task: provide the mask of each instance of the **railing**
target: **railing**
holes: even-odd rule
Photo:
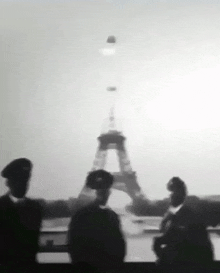
[[[67,253],[68,251],[67,238],[67,233],[68,229],[66,228],[59,228],[55,230],[51,229],[43,229],[41,232],[41,239],[39,252],[42,253]],[[158,228],[152,228],[148,229],[144,229],[142,234],[136,235],[132,235],[135,237],[142,236],[148,234],[155,234],[155,235],[160,233]],[[218,228],[208,228],[209,233],[212,234],[216,234],[220,236],[220,229]],[[58,241],[56,244],[56,238],[57,240]],[[61,241],[61,243],[57,243],[60,241]]]
[[[59,228],[57,229],[44,229],[41,231],[40,240],[40,247],[39,252],[44,253],[42,252],[53,253],[64,253],[68,252],[67,239],[67,233],[68,229],[66,228]],[[58,237],[58,241],[64,242],[56,245],[56,237]]]
[[[39,250],[40,253],[68,253],[68,246],[66,245],[55,245],[49,246],[45,245],[47,246],[41,246]]]

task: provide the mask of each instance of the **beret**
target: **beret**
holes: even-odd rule
[[[86,186],[92,189],[97,189],[95,190],[102,189],[108,189],[112,186],[114,179],[113,175],[110,173],[104,170],[97,170],[89,173],[86,180]]]
[[[16,159],[11,162],[2,170],[1,175],[2,177],[7,178],[15,178],[23,176],[29,174],[32,168],[32,164],[30,160],[25,158],[18,158],[20,159]]]
[[[172,192],[173,192],[177,191],[186,193],[187,189],[185,184],[184,181],[183,181],[178,177],[174,177],[170,179],[167,185],[167,189]]]

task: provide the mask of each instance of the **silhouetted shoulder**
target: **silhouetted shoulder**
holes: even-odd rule
[[[75,218],[83,216],[87,216],[86,215],[91,213],[92,212],[96,210],[96,206],[92,205],[86,205],[88,206],[83,206],[85,207],[80,208],[74,213],[72,217]]]
[[[179,213],[182,215],[180,216],[187,215],[188,219],[190,217],[196,217],[197,214],[195,209],[194,209],[188,205],[184,205],[180,210]]]
[[[27,198],[27,201],[34,207],[38,208],[42,208],[42,206],[41,202],[40,202],[37,200],[29,198]]]
[[[115,211],[108,207],[107,210],[108,208],[109,213],[111,213],[111,214],[116,216],[117,218],[118,216],[118,215]]]
[[[2,205],[7,201],[8,197],[7,195],[2,195],[0,198],[0,205]]]
[[[119,217],[118,216],[113,210],[109,208],[105,208],[103,209],[96,205],[89,205],[87,206],[82,208],[75,212],[71,219],[70,225],[70,229],[77,229],[78,224],[80,226],[89,224],[92,222],[97,224],[95,225],[99,225],[100,221],[101,218],[103,222],[104,221],[108,221],[110,225],[116,226],[119,227],[120,225]]]
[[[187,205],[183,206],[181,211],[179,215],[180,219],[182,219],[183,222],[193,229],[198,229],[204,228],[204,220],[201,214],[195,209]]]
[[[27,203],[30,207],[31,209],[39,213],[42,213],[43,211],[43,205],[37,200],[29,198],[27,198]]]
[[[113,218],[118,224],[120,222],[118,214],[113,210],[110,208],[106,209],[108,210],[108,213],[111,218]]]
[[[10,206],[10,202],[9,197],[8,195],[4,195],[0,197],[0,212],[4,212],[7,207]]]

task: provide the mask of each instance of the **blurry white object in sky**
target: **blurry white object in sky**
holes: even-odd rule
[[[108,56],[116,54],[115,53],[115,48],[102,48],[104,49],[100,49],[100,51],[103,55]]]
[[[114,55],[116,51],[115,48],[116,40],[115,36],[109,36],[107,39],[106,43],[107,43],[105,47],[101,49],[100,50],[101,53],[106,56]]]

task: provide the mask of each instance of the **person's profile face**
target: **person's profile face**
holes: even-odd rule
[[[176,207],[180,205],[184,202],[186,196],[185,193],[178,191],[172,191],[170,194],[170,202],[172,206]]]
[[[111,191],[108,189],[100,189],[102,190],[97,190],[97,199],[101,201],[100,202],[104,203],[107,202],[108,199],[110,195]]]

